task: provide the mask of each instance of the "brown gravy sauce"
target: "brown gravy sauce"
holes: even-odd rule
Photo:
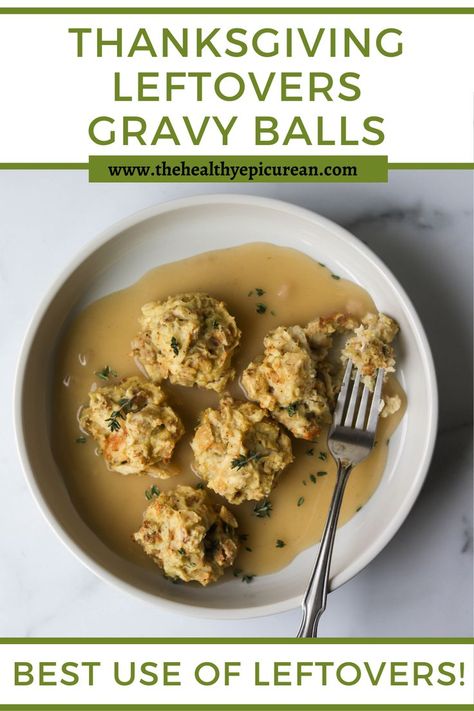
[[[199,412],[206,407],[218,405],[218,395],[212,391],[162,384],[186,426],[186,433],[176,448],[172,463],[179,475],[160,481],[145,475],[122,475],[108,470],[101,457],[95,454],[96,444],[90,437],[85,444],[75,443],[80,434],[76,417],[78,407],[87,400],[92,383],[104,384],[93,375],[107,364],[122,377],[138,373],[129,353],[131,339],[135,335],[141,305],[173,294],[190,291],[203,291],[224,300],[242,331],[241,345],[234,361],[238,376],[253,357],[262,352],[263,335],[278,325],[304,324],[319,315],[325,316],[337,311],[349,312],[360,317],[376,308],[369,294],[359,286],[347,280],[335,278],[325,266],[295,250],[262,243],[257,243],[211,252],[153,269],[132,286],[104,297],[88,306],[69,324],[59,346],[55,371],[52,435],[53,450],[73,502],[81,517],[105,544],[120,555],[143,566],[154,567],[130,535],[139,528],[147,502],[144,492],[154,483],[162,490],[181,484],[197,484],[198,480],[191,470],[192,452],[189,445]],[[285,470],[270,497],[273,509],[269,519],[253,516],[254,503],[231,507],[239,521],[241,533],[247,534],[235,566],[246,573],[260,575],[275,571],[286,565],[301,551],[320,539],[335,481],[335,465],[327,450],[324,430],[316,444],[292,439],[295,462]],[[355,470],[349,479],[341,511],[340,526],[350,520],[369,499],[379,484],[386,461],[389,438],[399,423],[406,405],[406,397],[393,376],[385,386],[385,392],[401,394],[403,405],[398,413],[380,421],[376,446],[370,457]],[[236,397],[244,398],[237,379],[228,390]],[[263,315],[256,312],[256,303],[265,303],[267,310]],[[254,293],[257,287],[266,290],[260,298]],[[277,539],[284,541],[284,547],[276,547]]]

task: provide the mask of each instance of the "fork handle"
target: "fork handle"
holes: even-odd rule
[[[302,638],[316,637],[318,622],[326,607],[326,602],[328,591],[328,584],[333,547],[341,505],[346,484],[353,465],[348,463],[342,463],[339,459],[338,466],[336,484],[333,494],[330,507],[323,534],[318,555],[302,605],[303,613],[303,619],[297,637]]]

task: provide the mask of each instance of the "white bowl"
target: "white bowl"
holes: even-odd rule
[[[399,378],[408,395],[408,409],[391,442],[388,462],[380,485],[364,509],[338,531],[332,565],[332,590],[353,577],[382,550],[406,518],[423,484],[433,450],[437,423],[437,388],[431,353],[422,325],[406,293],[384,264],[360,241],[333,222],[304,209],[279,201],[241,195],[219,195],[189,198],[152,207],[119,222],[92,241],[57,279],[40,305],[28,331],[18,365],[15,399],[15,415],[18,449],[30,488],[48,522],[71,551],[99,577],[161,606],[196,615],[226,618],[250,617],[284,611],[299,606],[318,547],[304,550],[289,566],[277,573],[256,578],[249,586],[238,585],[233,579],[205,588],[172,585],[154,571],[144,569],[121,558],[105,546],[80,518],[70,499],[60,472],[52,456],[49,439],[50,381],[54,350],[61,327],[72,312],[105,294],[133,283],[151,267],[206,251],[260,240],[295,248],[327,264],[332,270],[366,287],[380,309],[394,316],[401,325]]]

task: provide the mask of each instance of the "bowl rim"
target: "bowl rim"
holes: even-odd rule
[[[209,204],[242,204],[282,211],[288,215],[308,221],[334,233],[347,242],[386,277],[396,291],[415,327],[429,385],[428,395],[429,405],[425,418],[428,428],[428,435],[418,470],[418,475],[399,509],[384,530],[352,565],[337,577],[337,584],[330,589],[335,589],[362,571],[383,549],[394,536],[410,512],[423,485],[429,468],[436,440],[438,420],[438,390],[434,363],[428,339],[419,317],[408,295],[392,272],[376,254],[353,234],[335,222],[311,210],[283,200],[240,193],[228,193],[204,194],[164,201],[139,210],[116,221],[87,242],[61,270],[40,301],[29,322],[20,350],[14,378],[13,405],[13,417],[16,446],[19,458],[28,487],[41,513],[52,530],[73,556],[100,579],[144,601],[152,603],[170,611],[196,617],[220,619],[237,619],[268,616],[298,608],[302,602],[299,595],[278,602],[242,608],[237,606],[221,609],[169,600],[140,589],[107,570],[91,558],[70,536],[55,517],[40,490],[28,456],[22,409],[24,377],[32,345],[51,302],[66,282],[88,257],[118,234],[148,219],[172,211]]]

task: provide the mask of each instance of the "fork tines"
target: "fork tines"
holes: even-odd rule
[[[378,369],[369,412],[367,417],[367,408],[371,392],[368,387],[364,386],[360,395],[361,372],[354,367],[352,360],[348,360],[341,387],[337,401],[333,419],[333,427],[340,426],[362,430],[366,430],[370,434],[375,434],[380,407],[380,403],[384,372],[382,368]]]

